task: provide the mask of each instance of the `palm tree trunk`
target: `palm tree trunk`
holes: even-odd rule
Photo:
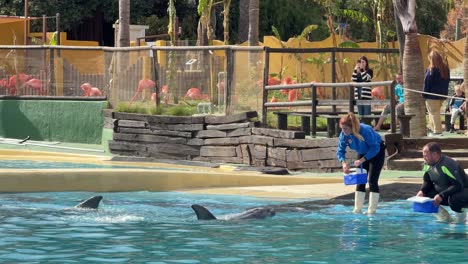
[[[118,38],[118,47],[126,47],[130,46],[129,31],[130,21],[130,0],[119,0],[119,17]]]
[[[113,87],[111,91],[111,103],[114,107],[120,102],[121,92],[124,86],[123,80],[128,64],[128,54],[125,52],[117,52],[116,61],[116,71],[113,77]],[[130,0],[119,0],[119,17],[117,41],[117,47],[126,47],[130,46],[130,35],[129,31],[130,23]]]
[[[237,43],[242,43],[248,40],[248,34],[249,16],[248,11],[249,13],[249,0],[239,0],[239,9],[238,28],[238,32]]]
[[[225,45],[229,45],[229,35],[230,17],[230,10],[231,0],[224,0],[224,19],[223,23],[224,31],[224,43]]]
[[[405,86],[408,89],[422,91],[424,71],[421,52],[419,45],[417,33],[407,33],[405,41],[405,46],[403,58],[403,74]],[[420,93],[417,93],[405,90],[405,113],[409,115],[414,115],[411,120],[410,133],[410,137],[419,137],[426,136],[426,126],[425,103],[423,98]]]
[[[464,75],[463,73],[464,79],[464,87],[465,97],[468,101],[468,32],[465,37],[465,41],[464,60]],[[465,19],[466,18],[468,17],[468,3],[466,0],[464,3],[463,10]],[[468,111],[465,111],[465,124],[468,124]],[[468,135],[468,128],[465,134],[466,135]]]
[[[249,46],[258,46],[259,42],[259,38],[258,34],[259,28],[259,0],[250,0],[249,11],[249,32],[248,34]]]

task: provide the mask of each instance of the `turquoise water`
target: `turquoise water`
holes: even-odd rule
[[[308,263],[466,263],[468,228],[463,225],[436,223],[432,215],[412,212],[411,205],[405,201],[382,203],[377,215],[371,217],[351,214],[351,208],[343,205],[325,207],[321,210],[310,212],[278,212],[275,217],[263,220],[223,221],[198,221],[190,207],[193,203],[203,204],[216,215],[237,213],[249,207],[278,204],[279,202],[236,196],[212,196],[188,194],[173,192],[160,193],[144,192],[122,193],[103,193],[104,199],[98,211],[71,209],[77,203],[95,194],[78,192],[58,193],[0,194],[0,263],[7,263]]]
[[[136,166],[114,165],[108,165],[85,163],[59,162],[47,161],[18,160],[2,160],[0,163],[0,169],[151,169],[174,170],[184,170],[183,168],[179,168],[175,169],[171,168],[166,168],[151,166],[151,163],[148,163],[148,166]]]

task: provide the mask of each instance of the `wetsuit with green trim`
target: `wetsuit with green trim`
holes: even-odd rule
[[[443,199],[441,204],[450,206],[451,209],[456,212],[461,212],[463,208],[468,208],[468,179],[466,174],[457,161],[447,156],[442,155],[439,161],[432,166],[425,164],[423,169],[424,173],[423,182],[421,189],[424,195],[424,196],[433,198],[437,193]]]

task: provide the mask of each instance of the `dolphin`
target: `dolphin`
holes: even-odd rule
[[[225,216],[223,219],[216,218],[209,210],[204,207],[200,205],[195,204],[190,207],[195,211],[197,216],[198,220],[232,220],[255,219],[263,219],[267,217],[272,217],[276,214],[273,208],[265,208],[261,207],[250,209],[240,213]]]
[[[102,196],[94,196],[86,200],[75,206],[75,208],[88,209],[97,209],[99,206],[99,204],[103,198]]]

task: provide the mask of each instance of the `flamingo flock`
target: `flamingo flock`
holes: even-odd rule
[[[41,95],[47,95],[47,91],[42,89],[42,80],[38,79],[24,73],[20,73],[12,76],[10,78],[6,78],[0,79],[0,88],[5,88],[8,95],[18,95],[18,88],[22,90],[28,88],[38,92]]]
[[[279,79],[275,77],[269,77],[268,80],[268,85],[290,85],[298,83],[290,77],[285,77],[282,81]],[[287,96],[289,102],[291,102],[300,99],[302,95],[301,94],[297,89],[282,89],[281,92],[284,96]],[[269,102],[278,102],[278,97],[277,99],[274,95]]]

